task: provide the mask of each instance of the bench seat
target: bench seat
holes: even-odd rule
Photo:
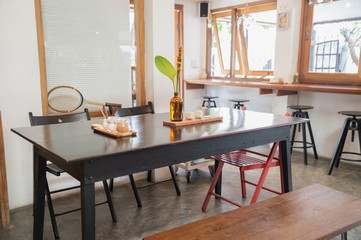
[[[316,184],[257,203],[207,218],[181,226],[144,238],[145,240],[166,239],[178,240],[179,239],[215,240],[234,239],[258,239],[262,240],[271,239],[283,240],[298,239],[329,239],[339,235],[361,225],[361,199],[332,189],[318,184]]]

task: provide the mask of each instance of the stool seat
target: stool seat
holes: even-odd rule
[[[313,106],[303,105],[289,105],[288,108],[296,110],[307,110],[315,108]]]
[[[217,96],[201,96],[201,98],[205,99],[209,99],[209,100],[217,98],[220,98]]]
[[[248,102],[251,100],[243,99],[228,99],[228,101],[232,102],[236,102],[233,104],[233,108],[236,109],[240,109],[244,107],[244,103],[243,105],[244,102]]]
[[[218,98],[218,96],[202,96],[200,97],[204,99],[202,105],[202,107],[212,108],[216,108],[217,107],[216,103],[214,99]]]
[[[233,102],[240,103],[244,102],[248,102],[251,100],[243,99],[228,99],[228,101]]]
[[[361,116],[361,111],[339,111],[338,114],[340,114],[348,116]]]

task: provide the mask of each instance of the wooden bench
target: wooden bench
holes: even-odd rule
[[[262,240],[269,239],[285,240],[296,239],[328,239],[342,234],[360,225],[361,225],[361,199],[329,188],[318,184],[316,184],[286,194],[241,208],[207,218],[172,229],[144,238],[145,240],[164,239],[170,239],[174,240],[181,239],[213,240],[220,239],[258,239]],[[345,233],[342,237],[346,237]]]

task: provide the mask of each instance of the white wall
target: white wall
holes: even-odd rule
[[[154,57],[158,55],[162,56],[173,62],[175,58],[174,53],[174,0],[145,0],[145,36],[146,42],[145,46],[146,62],[145,77],[146,83],[146,98],[154,103],[155,108],[155,112],[169,112],[169,102],[173,95],[173,86],[171,80],[162,74],[155,68],[154,61]]]
[[[40,86],[38,60],[34,7],[34,2],[25,0],[2,0],[0,3],[0,30],[1,34],[0,41],[0,77],[1,81],[0,96],[0,109],[2,112],[4,133],[9,197],[10,209],[15,208],[32,202],[33,193],[32,188],[32,146],[24,140],[10,131],[10,128],[29,126],[28,112],[32,111],[36,114],[41,114]]]
[[[201,72],[202,74],[202,69],[205,69],[206,63],[206,32],[207,18],[201,18],[199,15],[199,2],[194,0],[175,0],[175,4],[180,4],[184,6],[183,12],[184,16],[184,75],[184,79],[198,79]],[[197,90],[185,91],[184,100],[185,111],[191,111],[197,108],[201,101],[200,96],[204,94],[204,89],[195,89]]]

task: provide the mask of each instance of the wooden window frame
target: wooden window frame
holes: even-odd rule
[[[215,40],[217,48],[217,52],[221,74],[229,76],[228,78],[236,78],[236,75],[253,75],[258,76],[269,75],[273,75],[273,71],[255,71],[249,69],[247,48],[242,46],[246,46],[246,42],[242,25],[241,23],[237,29],[237,19],[243,15],[246,11],[247,4],[238,5],[224,8],[210,10],[211,14],[209,18],[212,22]],[[224,60],[222,54],[222,49],[217,24],[217,18],[231,16],[231,27],[232,25],[231,43],[230,69],[224,69]],[[264,0],[250,3],[249,2],[247,12],[250,13],[254,13],[273,10],[277,10],[277,4],[276,0]],[[211,76],[211,55],[212,33],[212,29],[208,28],[207,33],[207,78],[214,78],[218,76]],[[235,70],[236,61],[235,61],[237,57],[239,70]]]
[[[314,5],[310,5],[308,0],[302,0],[301,25],[300,30],[299,53],[299,57],[300,61],[298,63],[299,80],[301,83],[314,84],[344,85],[354,85],[361,86],[361,64],[359,64],[358,73],[321,73],[309,72],[309,67],[311,47],[313,18]],[[361,58],[361,52],[360,55]]]
[[[137,51],[136,56],[136,97],[137,105],[146,105],[145,76],[145,35],[144,12],[144,0],[130,0],[130,4],[134,4],[135,20],[135,34]],[[48,116],[48,103],[47,80],[46,68],[45,49],[44,30],[43,26],[42,9],[41,0],[34,0],[36,21],[37,35],[38,46],[39,64],[41,94],[42,108],[42,112],[43,116]],[[94,117],[101,116],[101,112],[90,112],[91,116]]]

